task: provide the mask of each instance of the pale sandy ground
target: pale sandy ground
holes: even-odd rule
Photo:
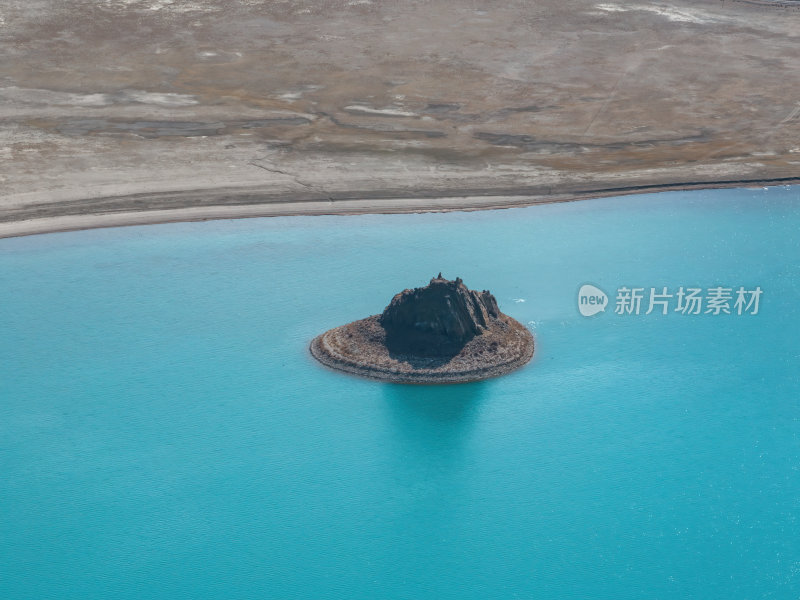
[[[105,225],[260,215],[497,207],[666,188],[799,181],[800,162],[800,2],[681,1],[648,2],[421,0],[4,0],[0,12],[0,236]]]

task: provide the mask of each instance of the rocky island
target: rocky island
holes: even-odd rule
[[[330,330],[316,337],[310,345],[311,354],[319,361],[332,369],[389,382],[426,384],[476,381],[505,374],[529,362],[534,352],[534,338],[525,326],[500,311],[495,297],[487,290],[480,292],[468,289],[459,277],[452,281],[443,278],[441,273],[425,287],[405,290],[395,295],[383,312]]]

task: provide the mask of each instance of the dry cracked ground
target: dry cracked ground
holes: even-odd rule
[[[92,211],[292,200],[522,193],[536,197],[653,184],[800,177],[800,2],[675,0],[654,3],[529,0],[3,0],[0,4],[0,221]]]

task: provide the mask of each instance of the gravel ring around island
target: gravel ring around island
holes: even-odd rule
[[[313,339],[309,348],[312,356],[324,365],[334,370],[386,382],[420,384],[441,384],[473,382],[506,374],[528,363],[534,354],[534,339],[530,331],[523,325],[506,314],[494,320],[493,327],[466,343],[459,353],[451,357],[421,357],[390,354],[385,344],[385,332],[379,322],[379,314],[326,331]]]

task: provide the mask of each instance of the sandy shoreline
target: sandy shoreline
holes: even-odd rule
[[[774,185],[800,182],[800,105],[797,94],[800,64],[796,59],[800,4],[667,0],[657,4],[565,0],[473,4],[435,0],[411,3],[288,0],[284,2],[193,0],[103,2],[45,0],[4,6],[0,21],[8,62],[0,90],[0,237],[99,227],[272,215],[380,213],[501,208],[623,194],[708,187]]]
[[[169,193],[170,203],[176,207],[151,210],[136,207],[149,206],[148,200],[164,198],[165,194],[155,193],[105,198],[102,210],[93,211],[97,206],[96,200],[87,200],[83,203],[54,203],[49,207],[33,207],[26,212],[0,214],[0,238],[4,238],[98,228],[226,219],[305,215],[348,215],[374,213],[378,214],[486,210],[531,206],[538,204],[573,201],[612,196],[701,189],[772,186],[800,184],[799,177],[686,182],[570,190],[561,192],[555,190],[522,192],[526,190],[478,190],[470,194],[458,189],[459,195],[447,197],[438,189],[435,196],[402,197],[390,192],[358,192],[324,200],[300,197],[270,198],[256,189],[249,188],[220,190],[190,190]],[[214,197],[224,197],[226,204],[214,204]],[[208,205],[196,205],[199,198]]]

